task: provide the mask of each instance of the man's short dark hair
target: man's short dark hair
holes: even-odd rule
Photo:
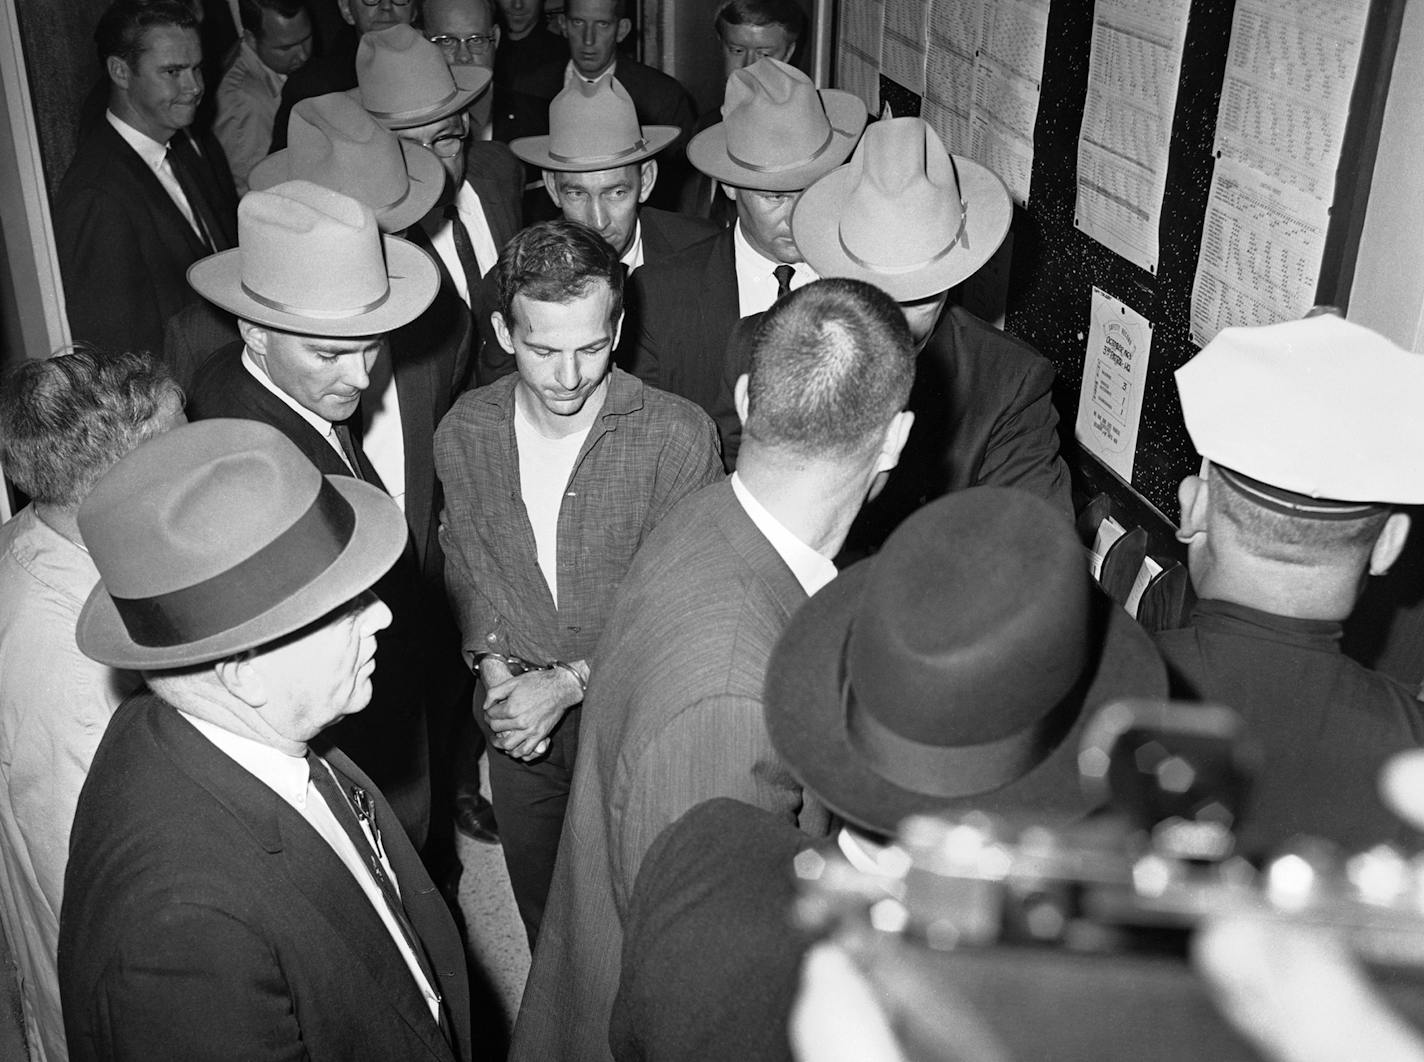
[[[905,407],[915,374],[912,341],[904,315],[896,302],[875,286],[850,279],[824,279],[803,287],[777,302],[763,316],[752,337],[745,435],[761,444],[788,449],[810,458],[858,453],[879,442],[890,420]]]
[[[97,25],[94,37],[101,65],[111,56],[117,56],[131,68],[135,68],[144,48],[144,36],[151,27],[172,26],[199,31],[199,24],[191,9],[179,0],[117,0],[102,15]]]
[[[260,39],[263,35],[263,10],[270,10],[283,19],[289,20],[308,10],[305,0],[238,0],[239,17],[243,28]]]
[[[628,0],[614,0],[614,9],[613,14],[616,19],[620,20],[628,17]],[[574,0],[564,0],[562,12],[558,12],[567,17],[568,10]]]
[[[807,21],[804,9],[794,0],[728,0],[718,9],[714,19],[714,26],[720,34],[721,24],[762,26],[777,25],[784,27],[792,41],[800,41],[804,35]]]
[[[1213,467],[1209,479],[1211,508],[1231,527],[1240,546],[1254,557],[1279,563],[1313,565],[1327,560],[1360,559],[1366,558],[1393,510],[1384,507],[1356,519],[1320,519],[1286,514],[1262,506],[1236,487]]]
[[[157,417],[169,396],[182,405],[184,394],[166,365],[151,355],[83,347],[46,359],[25,361],[0,386],[0,460],[12,481],[35,501],[62,506],[77,505],[112,464],[158,431]]]
[[[541,302],[567,303],[586,294],[591,286],[601,280],[608,284],[613,296],[610,308],[610,321],[616,321],[622,310],[625,269],[616,252],[600,235],[585,227],[562,218],[528,226],[506,244],[496,266],[499,311],[512,326],[512,305],[517,294]]]

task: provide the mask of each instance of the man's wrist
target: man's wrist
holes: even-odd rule
[[[582,702],[587,690],[587,677],[585,671],[580,669],[577,663],[572,663],[559,660],[554,660],[549,663],[551,668],[565,672],[572,677],[577,685],[577,699],[572,703],[577,704]],[[584,665],[585,670],[588,665]]]

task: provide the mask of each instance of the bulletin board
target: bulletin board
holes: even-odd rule
[[[1065,451],[1081,498],[1106,492],[1151,533],[1153,545],[1171,552],[1171,528],[1178,515],[1176,484],[1200,465],[1181,419],[1172,373],[1198,351],[1190,330],[1191,299],[1214,165],[1213,146],[1236,0],[1192,0],[1181,61],[1159,230],[1160,250],[1155,274],[1120,256],[1075,227],[1078,145],[1088,87],[1094,8],[1092,0],[1053,0],[1049,10],[1041,93],[1034,130],[1031,190],[1026,207],[1015,207],[1005,327],[1054,361],[1058,374],[1055,396],[1064,430]],[[1091,294],[1096,286],[1152,323],[1152,340],[1130,485],[1072,442],[1089,327]],[[1370,5],[1336,180],[1315,302],[1346,308],[1404,0],[1374,0]],[[921,97],[882,75],[879,79],[881,111],[900,116],[920,114]]]

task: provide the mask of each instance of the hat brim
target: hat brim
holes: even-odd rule
[[[869,118],[863,102],[852,93],[840,90],[825,89],[819,91],[832,131],[832,138],[825,150],[804,164],[772,173],[750,168],[737,163],[728,153],[725,121],[712,126],[693,137],[687,148],[688,159],[694,167],[707,176],[732,186],[769,191],[799,191],[848,160]]]
[[[551,135],[546,135],[518,138],[509,143],[510,150],[520,159],[528,164],[552,171],[567,172],[595,172],[641,163],[669,147],[681,132],[676,126],[649,125],[641,127],[646,147],[638,152],[615,158],[602,157],[591,160],[578,160],[556,159],[550,153]]]
[[[403,231],[427,214],[439,200],[445,187],[446,175],[438,157],[418,144],[399,140],[409,184],[406,195],[396,204],[380,208],[371,203],[378,226],[386,233]],[[259,163],[249,174],[249,190],[264,191],[279,183],[295,179],[311,180],[291,173],[291,148],[286,148],[273,153]]]
[[[380,124],[389,130],[398,130],[433,123],[465,109],[489,86],[492,78],[492,71],[481,67],[457,66],[449,68],[455,83],[455,92],[451,97],[436,106],[418,111],[399,113],[377,112],[368,106],[359,87],[348,90],[347,94],[362,106]]]
[[[326,477],[355,512],[355,523],[350,540],[334,562],[311,582],[290,588],[288,597],[257,616],[225,632],[190,643],[157,647],[134,642],[102,582],[92,591],[81,612],[76,631],[76,641],[83,654],[105,665],[133,670],[171,669],[214,661],[274,641],[313,622],[370,588],[404,552],[409,532],[401,512],[380,488],[346,476]]]
[[[961,198],[965,208],[964,230],[959,241],[947,254],[921,269],[899,274],[880,272],[854,261],[840,241],[840,223],[850,195],[854,166],[827,173],[805,191],[795,206],[791,223],[793,238],[803,257],[819,276],[860,280],[879,287],[896,300],[909,301],[929,297],[957,285],[979,270],[1001,246],[1012,221],[1012,199],[1001,179],[987,167],[957,154],[953,159],[959,178]],[[914,217],[899,217],[896,223],[911,227],[918,222]],[[894,246],[894,233],[886,233],[885,245]]]
[[[1146,631],[1100,591],[1092,594],[1092,614],[1100,650],[1078,702],[1061,706],[1075,714],[1051,752],[1019,778],[989,791],[952,798],[907,789],[875,772],[852,742],[842,698],[843,659],[849,631],[873,564],[867,560],[845,571],[801,607],[789,623],[769,661],[765,693],[765,717],[772,745],[796,778],[834,812],[854,825],[882,834],[893,834],[901,820],[912,814],[981,810],[994,813],[1029,813],[1045,821],[1071,821],[1094,809],[1079,780],[1078,751],[1083,731],[1095,708],[1119,697],[1166,697],[1166,671]]]
[[[351,337],[386,333],[414,320],[431,304],[439,288],[439,271],[426,251],[399,237],[386,235],[382,237],[389,288],[387,298],[377,307],[363,313],[338,318],[316,317],[277,309],[250,296],[242,286],[240,247],[224,251],[195,262],[186,273],[190,284],[202,297],[244,320],[285,331],[331,337]]]

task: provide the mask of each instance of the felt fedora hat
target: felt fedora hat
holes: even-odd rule
[[[401,139],[379,124],[347,93],[333,93],[301,100],[292,109],[288,127],[287,147],[264,158],[249,175],[249,187],[260,191],[289,180],[305,180],[349,196],[371,207],[382,232],[401,232],[430,211],[443,193],[447,175],[438,158],[424,146]]]
[[[1092,585],[1075,532],[1064,514],[1020,489],[981,487],[961,491],[926,506],[903,523],[876,556],[850,568],[817,593],[792,617],[768,664],[764,704],[771,744],[798,779],[844,819],[877,833],[890,833],[909,814],[940,811],[1023,812],[1059,822],[1079,817],[1092,806],[1078,781],[1078,741],[1093,709],[1119,697],[1166,697],[1165,668],[1144,629]]]
[[[1012,201],[1004,184],[992,171],[968,158],[948,155],[937,133],[920,118],[908,117],[880,121],[867,128],[849,163],[819,178],[797,202],[792,219],[792,234],[807,263],[822,277],[845,277],[870,282],[902,302],[925,298],[953,287],[976,272],[1001,245],[1012,219]]]
[[[279,430],[258,421],[217,419],[178,427],[141,445],[114,465],[86,497],[77,521],[101,580],[84,605],[77,627],[77,644],[87,656],[113,667],[155,670],[202,664],[265,644],[306,626],[372,586],[395,563],[407,544],[408,530],[400,510],[381,489],[349,477],[325,477]]]
[[[193,263],[187,274],[190,285],[208,300],[240,318],[280,330],[311,335],[346,337],[386,333],[416,318],[429,306],[438,289],[440,275],[427,253],[401,238],[381,235],[371,208],[348,196],[306,181],[291,181],[244,195],[238,210],[239,246]]]
[[[733,72],[728,80],[721,110],[723,121],[695,135],[687,147],[689,161],[703,174],[732,186],[771,191],[797,191],[805,188],[847,159],[865,127],[868,116],[862,101],[850,92],[829,89],[817,91],[808,76],[796,68],[772,58],[763,58],[750,66]]]
[[[549,106],[549,134],[515,139],[510,144],[511,151],[523,161],[550,171],[589,172],[635,164],[650,158],[670,145],[680,133],[676,126],[640,126],[633,100],[616,78],[604,78],[592,84],[575,77],[554,99]]]
[[[489,85],[493,73],[487,68],[464,65],[448,67],[440,49],[407,24],[398,24],[364,34],[359,42],[356,58],[357,88],[350,93],[376,120],[389,129],[401,129],[430,124],[463,110]]]

